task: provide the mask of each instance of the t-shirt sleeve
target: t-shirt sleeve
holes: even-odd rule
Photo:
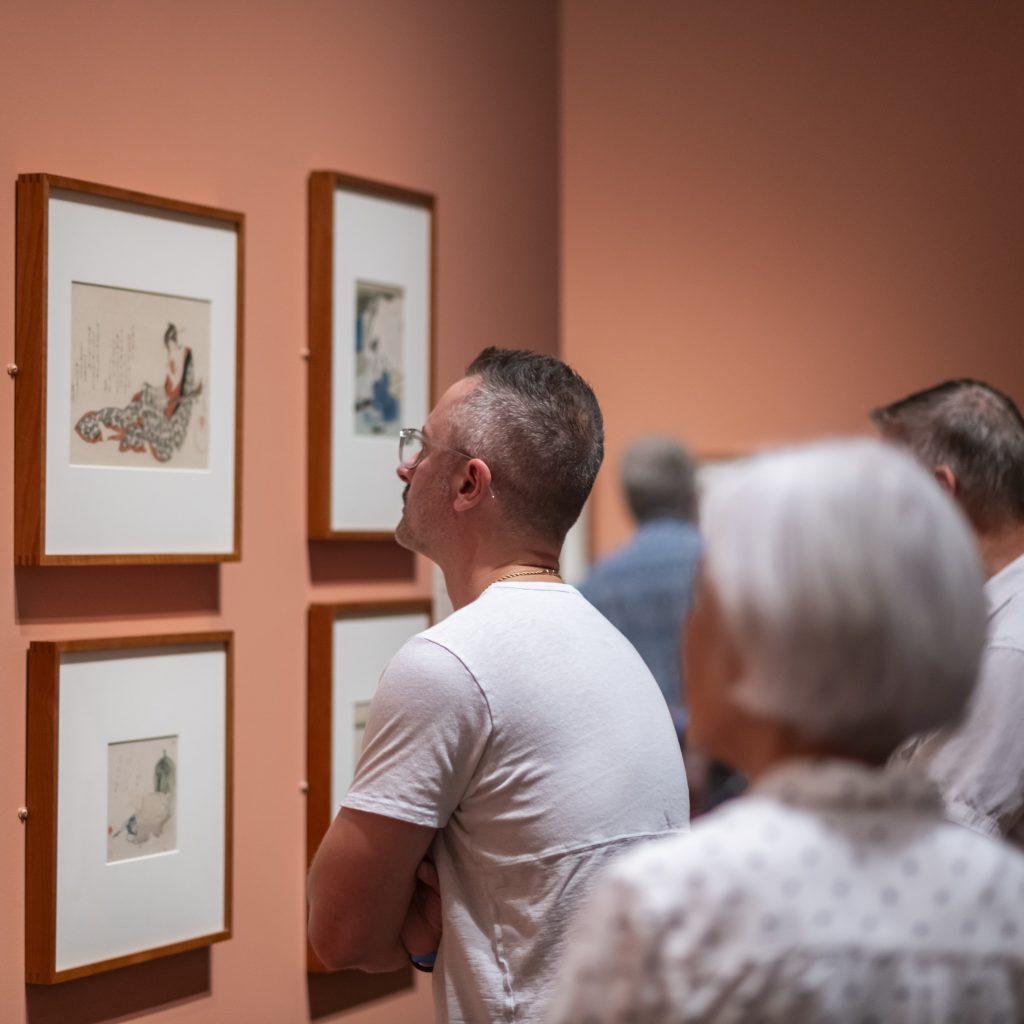
[[[435,828],[444,827],[472,783],[493,727],[486,699],[471,672],[453,653],[430,639],[418,635],[405,644],[385,669],[372,703],[354,779],[342,806]]]

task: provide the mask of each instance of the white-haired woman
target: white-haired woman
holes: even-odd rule
[[[837,441],[761,456],[739,466],[713,489],[703,511],[706,554],[686,647],[690,725],[694,743],[743,770],[753,781],[751,793],[698,822],[690,834],[651,844],[616,862],[577,923],[551,1011],[553,1022],[878,1022],[1015,1022],[1024,1020],[1024,857],[1007,846],[943,820],[937,793],[913,769],[884,768],[889,754],[905,737],[947,724],[960,716],[973,685],[986,626],[981,571],[968,528],[926,472],[898,450],[870,441]]]

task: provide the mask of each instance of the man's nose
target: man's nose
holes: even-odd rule
[[[407,484],[411,481],[412,469],[403,465],[399,465],[396,471],[400,480]]]

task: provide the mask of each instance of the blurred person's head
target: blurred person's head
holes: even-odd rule
[[[637,524],[642,524],[658,518],[672,518],[691,521],[696,519],[696,496],[695,463],[687,449],[673,438],[660,436],[645,436],[634,441],[627,450],[621,462],[620,475],[628,506]]]
[[[820,443],[759,456],[738,464],[713,483],[701,511],[706,553],[685,649],[692,741],[712,754],[754,775],[787,756],[803,754],[843,756],[881,764],[903,739],[957,721],[973,687],[984,639],[986,614],[979,557],[966,521],[921,465],[894,446],[863,439]]]
[[[978,533],[985,534],[1024,522],[1024,418],[1011,398],[983,382],[970,379],[950,380],[871,411],[870,418],[883,437],[907,447],[958,500]]]

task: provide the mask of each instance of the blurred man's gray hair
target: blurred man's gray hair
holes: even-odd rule
[[[869,417],[883,435],[908,447],[929,469],[946,464],[956,478],[956,495],[974,525],[982,532],[1024,521],[1024,418],[1011,398],[990,385],[972,378],[949,380],[873,410]]]
[[[727,624],[745,660],[747,669],[733,696],[749,711],[792,725],[808,738],[826,741],[851,755],[876,760],[885,758],[904,738],[955,722],[963,712],[976,678],[986,625],[982,567],[967,522],[929,473],[909,455],[880,441],[850,440],[819,443],[759,456],[736,465],[713,482],[702,509],[707,571]]]
[[[696,519],[696,467],[693,457],[683,445],[671,437],[650,435],[640,438],[631,444],[622,459],[620,473],[625,495],[633,516],[639,524],[666,517],[692,521]]]

